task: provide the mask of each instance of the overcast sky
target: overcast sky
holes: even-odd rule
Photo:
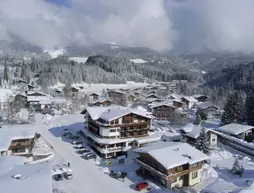
[[[31,44],[39,46],[45,49],[61,48],[73,44],[90,45],[96,43],[111,43],[115,42],[119,44],[148,47],[157,50],[178,50],[183,51],[188,50],[197,51],[207,49],[211,49],[215,51],[254,51],[254,0],[21,0],[0,0],[0,40],[18,38]]]

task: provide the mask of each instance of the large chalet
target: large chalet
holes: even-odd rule
[[[135,160],[140,165],[140,169],[136,172],[140,175],[146,178],[151,179],[167,188],[171,189],[175,187],[189,186],[193,186],[201,181],[201,169],[204,161],[208,159],[208,156],[186,143],[170,142],[162,142],[155,144],[136,149],[135,152],[141,155]]]
[[[125,154],[131,147],[134,140],[138,137],[147,136],[150,128],[151,116],[145,112],[137,111],[132,109],[126,108],[119,106],[110,106],[106,107],[88,107],[86,110],[86,115],[87,129],[84,129],[84,133],[86,137],[88,142],[91,146],[101,157],[105,158],[109,158],[114,157]]]

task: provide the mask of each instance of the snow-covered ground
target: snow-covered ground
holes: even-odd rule
[[[70,60],[72,60],[79,63],[85,63],[87,61],[88,57],[70,57]]]
[[[127,81],[127,83],[125,84],[95,84],[79,83],[75,83],[71,85],[77,87],[83,86],[82,92],[86,93],[101,92],[105,89],[109,88],[110,89],[121,89],[119,88],[128,89],[140,87],[144,87],[148,85],[147,83],[138,83],[131,81]],[[52,89],[63,89],[65,85],[59,82],[59,83],[55,85],[50,87]]]
[[[130,59],[131,62],[139,64],[147,63],[148,62],[142,59]]]

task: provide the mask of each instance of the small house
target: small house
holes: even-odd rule
[[[151,105],[152,114],[157,120],[174,121],[174,117],[175,107],[172,106],[172,105],[160,103],[159,104]]]
[[[133,102],[136,101],[136,96],[131,94],[129,95],[128,96],[128,100]]]
[[[28,91],[33,91],[35,88],[36,87],[30,84],[27,85]]]
[[[89,95],[89,99],[93,101],[98,100],[100,95],[101,94],[95,93],[93,93]]]
[[[208,96],[200,94],[196,94],[191,97],[195,98],[198,102],[207,102],[208,100]]]
[[[186,104],[187,108],[191,109],[191,108],[195,107],[194,106],[198,101],[194,98],[191,96],[184,96],[181,98],[182,102],[184,102]]]
[[[155,182],[169,189],[186,186],[192,186],[201,182],[201,172],[204,161],[208,159],[208,156],[186,143],[172,142],[160,142],[155,144],[139,148],[134,150],[134,152],[138,153],[139,157],[135,159],[137,163],[140,167],[137,171],[138,174]]]
[[[113,104],[111,100],[104,99],[100,99],[96,101],[88,104],[90,105],[88,106],[100,106],[104,107],[109,106]]]
[[[219,119],[221,117],[221,113],[220,108],[208,102],[199,102],[197,103],[196,104],[196,108],[201,112],[206,115],[207,119]]]
[[[187,133],[183,134],[183,141],[188,143],[194,146],[195,146],[200,135],[202,128],[201,126],[197,125],[197,126],[195,125],[192,130],[193,131],[191,131]],[[217,147],[217,135],[213,131],[209,129],[205,129],[205,131],[209,140],[209,145],[211,149]]]
[[[125,97],[125,95],[122,91],[118,90],[110,90],[110,88],[107,92],[108,96],[109,97],[114,100],[123,100]]]
[[[147,99],[159,99],[159,97],[158,96],[154,94],[149,94],[151,95],[147,95],[146,98]]]
[[[253,135],[254,133],[254,126],[245,125],[241,124],[240,124],[233,123],[229,124],[216,128],[216,131],[218,131],[230,136],[231,136],[244,140],[246,140],[246,137],[249,135]]]
[[[183,109],[184,105],[184,103],[180,101],[176,100],[173,100],[172,103],[175,108],[179,109]]]

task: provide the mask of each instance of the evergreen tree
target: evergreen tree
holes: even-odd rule
[[[196,112],[196,118],[194,122],[195,125],[198,125],[203,121],[207,120],[207,115],[200,110],[198,109]]]
[[[246,99],[246,116],[247,124],[250,125],[254,125],[254,92],[252,92],[254,91],[250,92]]]
[[[241,165],[238,159],[239,158],[236,158],[232,167],[231,171],[230,172],[235,175],[242,175],[244,173],[244,169],[242,163]]]
[[[35,115],[35,111],[33,107],[32,106],[29,108],[28,121],[30,123],[35,123],[36,122]]]
[[[203,127],[200,132],[200,134],[198,138],[197,137],[196,147],[197,149],[206,154],[209,154],[210,152],[210,148],[208,147],[210,147],[208,134],[207,133]]]
[[[226,102],[224,106],[224,110],[223,114],[221,118],[221,125],[224,125],[229,124],[234,122],[241,123],[245,121],[245,107],[243,97],[240,93],[239,91],[234,91],[233,93],[229,95]]]
[[[4,78],[5,83],[8,83],[9,81],[8,73],[8,69],[7,64],[5,59],[4,73],[3,80]]]

